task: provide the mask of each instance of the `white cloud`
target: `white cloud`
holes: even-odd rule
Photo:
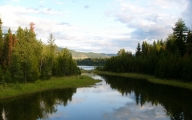
[[[71,104],[79,104],[84,101],[85,101],[85,98],[78,98],[76,97],[75,99],[74,97],[70,103]]]
[[[119,4],[119,8],[116,10],[112,9],[111,11],[106,12],[107,16],[114,17],[115,17],[116,20],[121,22],[127,25],[128,28],[131,28],[135,30],[127,35],[131,36],[130,39],[138,41],[142,41],[146,39],[149,40],[160,39],[164,39],[166,38],[168,34],[172,32],[172,28],[174,24],[181,16],[182,11],[184,11],[187,5],[186,0],[177,1],[173,0],[153,0],[141,1],[137,0],[133,1],[121,0],[116,0],[117,4]],[[184,7],[181,7],[181,3],[182,5]],[[185,10],[188,11],[190,10]]]
[[[0,11],[8,11],[3,13],[1,13],[3,24],[3,28],[5,32],[9,29],[9,26],[14,33],[20,25],[23,29],[25,27],[29,28],[29,23],[34,21],[35,25],[35,31],[37,34],[37,38],[42,40],[42,41],[46,43],[50,33],[54,33],[53,34],[56,40],[55,42],[58,46],[79,51],[85,51],[90,52],[92,51],[100,53],[116,53],[120,48],[117,42],[112,42],[115,40],[113,39],[118,39],[120,43],[120,41],[125,40],[122,38],[128,38],[129,36],[122,35],[122,31],[125,31],[120,28],[116,29],[106,28],[104,29],[96,27],[87,26],[83,26],[76,24],[72,24],[68,22],[58,20],[52,18],[59,16],[65,16],[65,12],[55,10],[52,8],[47,8],[43,7],[39,8],[25,7],[9,5],[4,5],[0,6]],[[46,1],[40,1],[40,4],[44,3]],[[129,49],[129,46],[125,48]]]
[[[27,27],[29,28],[29,23],[34,21],[35,25],[35,32],[37,33],[37,37],[42,39],[43,42],[46,42],[48,38],[50,33],[54,33],[53,34],[56,40],[56,44],[59,46],[65,47],[79,51],[99,52],[112,53],[117,53],[118,49],[124,48],[128,51],[134,52],[136,48],[137,43],[142,41],[145,39],[151,41],[151,40],[165,38],[172,30],[171,28],[181,15],[186,16],[190,16],[191,4],[191,0],[182,0],[178,1],[172,0],[152,0],[142,1],[136,0],[133,2],[125,0],[113,0],[116,2],[111,4],[116,7],[110,7],[106,13],[107,17],[102,19],[107,19],[104,23],[108,25],[108,27],[103,27],[102,22],[100,27],[96,26],[78,24],[79,21],[74,22],[76,17],[75,10],[72,12],[67,9],[65,11],[55,10],[58,8],[50,7],[37,7],[39,8],[27,7],[15,6],[8,4],[0,5],[0,12],[3,23],[3,29],[5,33],[10,27],[13,32],[20,26],[24,28]],[[188,17],[185,17],[185,21],[190,24],[192,18]],[[45,0],[40,0],[39,4],[43,5],[47,4]],[[65,21],[66,16],[71,17],[73,22],[69,21]],[[64,2],[55,1],[56,5],[61,4]],[[108,20],[111,22],[109,26],[108,24]],[[82,9],[84,9],[81,5]]]
[[[17,7],[10,5],[3,5],[5,6],[0,6],[0,11],[7,11],[8,12],[3,12],[1,13],[1,17],[3,22],[3,28],[10,28],[9,27],[13,30],[11,31],[16,31],[16,29],[20,26],[24,28],[27,27],[29,28],[29,24],[30,22],[34,22],[35,24],[35,31],[37,34],[37,36],[43,39],[47,38],[48,40],[47,35],[48,37],[50,33],[57,32],[57,30],[61,30],[61,26],[56,24],[57,21],[47,19],[46,17],[45,15],[58,15],[62,14],[62,12],[53,10],[52,9],[44,8],[41,9],[27,8],[16,6]],[[6,31],[5,29],[3,30]]]
[[[58,46],[67,47],[70,49],[74,49],[84,51],[88,51],[93,50],[98,52],[102,51],[101,47],[103,47],[102,43],[106,43],[103,45],[109,45],[106,40],[105,38],[105,42],[101,41],[99,42],[93,38],[98,35],[94,33],[86,34],[86,31],[90,31],[87,28],[79,26],[74,26],[70,25],[70,23],[63,22],[59,22],[55,20],[50,20],[42,17],[46,14],[52,15],[53,14],[60,14],[60,12],[45,8],[38,9],[30,8],[26,8],[17,6],[7,5],[3,5],[5,6],[0,6],[0,11],[8,11],[5,13],[1,13],[1,15],[3,22],[3,28],[5,33],[8,29],[10,27],[13,32],[17,30],[18,26],[20,26],[24,28],[27,27],[29,28],[29,24],[31,21],[35,23],[35,32],[37,33],[37,37],[42,39],[44,43],[45,42],[46,42],[50,33],[54,33],[53,34],[56,39],[56,43]],[[92,47],[92,45],[97,45],[99,46]],[[99,36],[103,39],[105,36]],[[39,17],[35,15],[40,15],[41,17]]]
[[[192,1],[191,0],[187,0],[187,4],[188,3],[185,9],[182,14],[183,19],[185,20],[186,26],[190,28],[192,31],[192,17],[191,13],[192,9]]]
[[[121,107],[117,109],[114,109],[114,111],[110,113],[105,113],[104,116],[105,120],[118,120],[116,119],[121,120],[169,120],[169,118],[164,116],[166,115],[165,114],[163,110],[163,107],[159,105],[155,106],[153,106],[149,103],[145,103],[143,106],[135,105],[135,103],[127,103],[126,105]]]
[[[5,6],[0,6],[0,11],[5,11],[7,12],[2,12],[1,15],[3,23],[3,26],[7,27],[8,26],[14,30],[17,30],[15,29],[19,26],[26,27],[28,27],[28,24],[32,21],[34,21],[36,23],[40,22],[45,24],[48,20],[50,24],[51,22],[53,22],[46,19],[41,18],[43,17],[39,17],[39,18],[34,16],[34,14],[40,15],[42,16],[46,14],[52,15],[57,14],[63,14],[59,11],[57,11],[49,9],[39,9],[27,8],[16,6],[17,7],[10,5],[3,5]]]

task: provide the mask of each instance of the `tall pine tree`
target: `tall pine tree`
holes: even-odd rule
[[[2,25],[3,21],[2,23],[1,19],[0,17],[0,65],[2,65],[2,61],[3,47],[3,36],[2,29]]]
[[[188,30],[183,20],[181,19],[177,19],[179,20],[175,23],[175,27],[173,29],[173,33],[176,37],[176,39],[175,43],[177,46],[177,48],[180,52],[182,56],[185,54],[186,50],[186,43],[185,45],[187,36],[186,32],[187,34]]]

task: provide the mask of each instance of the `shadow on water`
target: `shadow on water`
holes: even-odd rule
[[[76,89],[72,88],[67,88],[69,89],[62,89],[47,91],[30,95],[31,96],[17,98],[13,99],[9,99],[2,101],[0,101],[0,112],[3,114],[0,116],[0,120],[28,120],[45,119],[47,118],[49,114],[55,113],[57,110],[57,105],[62,105],[66,106],[69,100],[70,102],[72,99],[73,94],[76,93]]]
[[[154,105],[158,105],[158,104],[162,105],[165,109],[166,115],[172,120],[192,120],[192,91],[186,89],[176,88],[178,87],[173,87],[162,85],[151,83],[145,80],[139,80],[122,77],[107,76],[102,75],[102,76],[105,80],[107,84],[109,84],[111,88],[119,91],[123,96],[134,92],[135,95],[135,99],[136,103],[142,105],[147,102],[150,102]]]
[[[0,116],[0,120],[28,120],[45,119],[49,119],[50,115],[56,114],[59,110],[58,106],[63,106],[61,107],[69,108],[70,112],[75,119],[78,119],[82,114],[86,114],[89,118],[88,114],[81,111],[92,111],[95,117],[101,118],[103,114],[104,112],[100,113],[98,108],[102,108],[102,106],[106,106],[101,110],[105,111],[106,117],[111,115],[109,111],[113,111],[112,116],[115,114],[114,111],[121,110],[122,106],[117,104],[115,108],[119,108],[118,109],[114,109],[111,104],[108,106],[107,102],[102,102],[102,104],[98,101],[106,101],[113,98],[111,97],[120,97],[113,100],[119,101],[125,96],[133,95],[133,102],[135,99],[134,105],[135,103],[139,106],[145,106],[144,104],[150,103],[154,106],[163,106],[165,112],[168,118],[172,120],[192,120],[192,91],[175,87],[166,86],[164,85],[154,84],[144,80],[139,80],[122,77],[107,76],[101,75],[103,76],[94,76],[90,73],[86,75],[88,75],[96,78],[97,79],[100,77],[104,80],[103,83],[105,82],[109,85],[104,84],[103,87],[100,83],[96,88],[88,89],[86,88],[83,92],[78,90],[74,88],[63,89],[53,90],[43,92],[15,98],[8,99],[0,101],[0,110],[1,114]],[[72,97],[75,93],[79,95],[77,98],[81,98],[86,100],[83,104],[75,106],[71,105],[71,107],[66,105],[71,101],[72,101]],[[125,117],[131,114],[138,113],[135,111],[128,113],[130,111],[125,111]],[[106,91],[92,92],[99,89],[99,85],[102,90],[108,90]],[[124,105],[123,108],[132,107],[129,105]],[[75,108],[77,112],[79,108],[80,109],[79,113],[75,112]],[[145,117],[150,114],[144,113]],[[94,98],[89,99],[88,95]],[[117,95],[112,96],[112,94],[117,93]],[[120,92],[123,96],[119,95]],[[105,86],[108,89],[104,89]],[[82,96],[88,96],[85,98]],[[56,116],[54,119],[58,119]],[[100,115],[101,117],[97,117]]]

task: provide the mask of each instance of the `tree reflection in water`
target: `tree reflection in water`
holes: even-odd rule
[[[122,77],[106,76],[101,76],[108,85],[100,86],[101,90],[97,87],[95,88],[85,89],[85,91],[78,91],[76,95],[82,99],[85,95],[90,95],[86,98],[86,103],[74,105],[70,104],[65,110],[69,110],[67,119],[78,119],[84,115],[88,118],[95,117],[93,118],[105,119],[109,118],[110,120],[115,118],[115,116],[120,114],[122,119],[131,118],[135,119],[139,117],[143,120],[144,119],[154,119],[159,120],[162,115],[162,120],[166,119],[165,116],[160,113],[163,107],[166,114],[171,120],[192,120],[192,91],[184,89],[162,85],[155,84],[148,82],[144,80],[140,80],[130,79]],[[51,115],[55,115],[60,110],[58,106],[66,106],[72,99],[73,94],[76,93],[76,89],[72,88],[67,89],[52,90],[48,91],[20,97],[7,99],[0,102],[0,111],[2,114],[0,120],[6,120],[4,119],[13,120],[28,120],[45,119],[49,119]],[[124,96],[131,96],[132,102],[127,102],[127,97],[121,97]],[[125,100],[121,98],[125,98],[126,104],[122,106],[122,101]],[[115,106],[111,105],[111,100],[114,100]],[[57,119],[57,117],[53,117],[53,119]],[[146,110],[142,111],[143,107]],[[122,96],[118,94],[121,92]],[[115,93],[113,90],[110,89],[115,89]],[[114,93],[116,95],[110,95]],[[116,96],[118,98],[112,98]],[[156,109],[150,109],[154,107]],[[139,113],[141,115],[135,115]],[[66,114],[65,112],[61,114]]]
[[[101,76],[105,79],[106,83],[110,85],[112,89],[118,90],[123,96],[126,95],[131,94],[133,91],[135,94],[135,100],[137,104],[143,105],[147,102],[151,102],[152,105],[158,105],[158,104],[162,105],[165,109],[167,116],[169,116],[171,120],[192,120],[192,91],[185,89],[178,88],[176,87],[172,87],[164,85],[154,84],[149,82],[145,80],[139,80],[122,77],[106,76]]]
[[[77,92],[75,88],[69,88],[67,89],[63,89],[46,91],[41,93],[37,93],[29,96],[18,98],[13,98],[1,101],[0,104],[0,109],[2,114],[0,118],[0,120],[6,120],[4,119],[11,120],[28,120],[45,119],[47,118],[49,114],[55,113],[57,110],[57,105],[61,105],[62,103],[65,107],[67,105],[68,101],[71,101],[72,99],[72,95]]]

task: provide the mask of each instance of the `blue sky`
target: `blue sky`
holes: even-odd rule
[[[19,26],[29,28],[29,23],[34,21],[35,25],[35,30],[38,39],[41,39],[45,44],[51,32],[53,34],[55,39],[56,39],[55,43],[60,47],[66,47],[73,50],[86,52],[109,53],[117,53],[118,50],[123,48],[127,51],[135,52],[138,42],[146,41],[151,42],[158,39],[166,39],[168,34],[172,33],[172,27],[174,27],[174,23],[181,17],[185,22],[188,27],[191,28],[192,22],[192,17],[191,13],[192,9],[192,0],[0,0],[0,16],[3,22],[3,31],[7,32],[8,28],[11,28],[12,32],[15,32]]]

